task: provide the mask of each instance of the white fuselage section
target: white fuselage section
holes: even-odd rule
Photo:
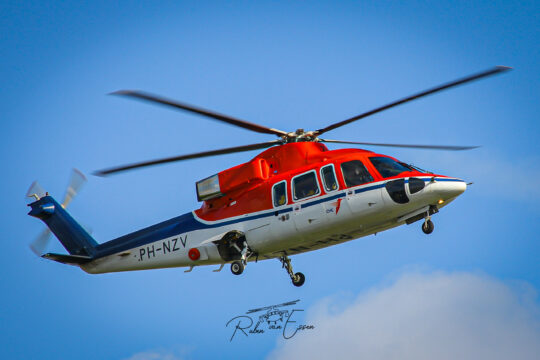
[[[99,273],[172,267],[187,267],[225,263],[214,242],[219,240],[229,231],[238,231],[244,233],[249,248],[256,253],[259,260],[279,257],[284,254],[290,255],[315,250],[379,232],[404,224],[411,218],[429,214],[430,207],[442,208],[466,190],[466,184],[461,180],[453,178],[424,176],[419,178],[425,181],[425,187],[414,194],[410,194],[407,177],[405,189],[409,201],[404,204],[397,203],[390,196],[385,187],[386,180],[332,192],[328,194],[285,205],[272,209],[217,221],[209,222],[197,217],[193,212],[193,224],[186,230],[165,238],[156,239],[132,248],[97,259],[80,267],[88,273]],[[199,259],[191,260],[188,255],[188,251],[193,248],[198,248],[200,255]],[[253,255],[249,260],[254,261]]]

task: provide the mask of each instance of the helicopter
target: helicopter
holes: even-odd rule
[[[421,222],[421,229],[426,235],[434,231],[432,217],[465,191],[468,184],[462,179],[432,173],[389,156],[359,148],[330,150],[325,144],[344,144],[437,150],[469,150],[477,146],[419,145],[374,143],[325,139],[320,136],[330,131],[383,111],[444,90],[510,70],[504,66],[496,67],[437,86],[317,130],[307,131],[300,129],[290,132],[264,126],[144,92],[132,90],[117,91],[112,94],[158,104],[199,115],[259,133],[277,136],[275,140],[130,164],[97,171],[95,175],[104,176],[155,165],[211,156],[266,149],[250,160],[196,182],[196,195],[202,206],[198,209],[103,243],[98,243],[65,209],[84,181],[84,175],[75,171],[63,203],[59,203],[35,182],[26,195],[34,198],[28,214],[41,220],[49,227],[32,247],[36,253],[46,259],[79,267],[89,274],[177,267],[186,267],[188,273],[198,266],[213,265],[218,267],[212,271],[219,272],[228,263],[233,274],[241,275],[249,263],[278,258],[294,286],[302,286],[306,280],[304,274],[293,270],[290,256],[321,249],[403,225]],[[40,249],[50,231],[57,237],[69,254],[47,253],[42,255]]]

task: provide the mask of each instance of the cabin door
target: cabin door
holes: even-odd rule
[[[292,217],[294,221],[295,226],[298,231],[307,231],[318,228],[324,225],[327,220],[325,209],[323,203],[311,202],[313,203],[297,203],[293,205]]]
[[[369,187],[358,189],[351,189],[347,190],[347,194],[346,199],[350,209],[353,214],[360,214],[368,216],[382,208],[383,204],[382,193],[382,188],[379,187],[373,188]]]

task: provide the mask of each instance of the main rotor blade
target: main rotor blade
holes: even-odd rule
[[[435,145],[426,145],[404,144],[397,144],[379,143],[357,142],[345,141],[325,139],[321,139],[317,139],[322,142],[330,143],[347,144],[352,144],[372,146],[394,147],[405,148],[430,149],[431,150],[452,150],[450,151],[468,150],[480,147],[478,146],[457,146]]]
[[[119,90],[110,94],[124,96],[143,100],[164,105],[194,113],[215,119],[236,126],[260,133],[271,134],[279,136],[287,135],[287,132],[281,130],[275,129],[252,123],[208,110],[200,108],[190,105],[143,92],[134,90]]]
[[[252,150],[268,148],[282,143],[278,140],[267,142],[235,147],[221,149],[172,157],[131,164],[107,169],[94,172],[94,175],[101,176],[105,176],[111,174],[133,169],[172,162],[218,155],[227,154]]]
[[[468,76],[421,92],[369,111],[348,119],[333,124],[322,129],[316,130],[314,134],[319,135],[329,131],[377,113],[402,104],[440,91],[489,76],[510,70],[513,68],[502,66],[497,66],[489,70]]]

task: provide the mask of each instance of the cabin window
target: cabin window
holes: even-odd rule
[[[369,157],[371,162],[383,178],[393,177],[405,172],[411,171],[411,169],[390,158],[386,157]]]
[[[347,187],[351,187],[374,181],[372,177],[367,170],[364,165],[360,160],[352,160],[341,164],[341,168],[345,182]]]
[[[329,192],[337,190],[339,186],[338,185],[335,173],[334,166],[331,164],[321,168],[321,176],[326,192]]]
[[[292,181],[293,189],[293,196],[294,200],[298,200],[314,196],[320,193],[315,171],[310,171],[310,172],[294,177]]]
[[[284,206],[287,202],[286,183],[287,182],[283,181],[278,183],[273,186],[273,195],[272,193],[274,207]]]
[[[409,190],[411,194],[413,194],[420,191],[421,190],[425,187],[425,181],[417,178],[409,178]]]

